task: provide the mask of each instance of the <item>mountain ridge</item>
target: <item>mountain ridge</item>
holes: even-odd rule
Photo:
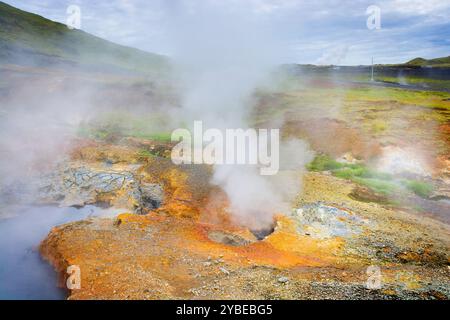
[[[159,73],[167,69],[169,61],[168,57],[113,43],[80,30],[70,29],[64,24],[50,20],[38,15],[21,10],[0,1],[0,63],[13,63],[35,65],[53,65],[57,64],[98,68],[109,70],[119,70],[143,73]]]
[[[431,59],[426,59],[419,57],[415,58],[403,64],[405,65],[410,66],[417,66],[424,67],[428,66],[445,67],[450,67],[450,56],[446,56],[448,57],[442,57]]]

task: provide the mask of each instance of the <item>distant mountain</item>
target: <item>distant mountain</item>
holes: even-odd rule
[[[404,65],[409,66],[417,66],[424,67],[428,66],[437,67],[450,67],[450,56],[446,57],[438,58],[428,60],[423,58],[416,58],[412,60],[405,63]]]
[[[118,70],[145,73],[161,72],[168,67],[168,58],[157,54],[149,53],[136,49],[115,44],[89,34],[80,30],[70,30],[66,25],[52,21],[37,15],[20,10],[0,1],[0,64],[9,63],[29,65],[61,65],[83,67],[87,69]]]

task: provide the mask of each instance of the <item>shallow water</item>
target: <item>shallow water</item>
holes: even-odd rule
[[[63,208],[43,206],[39,207],[23,207],[14,209],[16,214],[14,218],[0,220],[0,299],[65,299],[66,291],[57,287],[57,274],[49,264],[41,259],[38,249],[40,243],[54,226],[95,216],[114,216],[123,211],[118,209],[103,209],[92,206],[87,206],[80,209],[72,208]]]

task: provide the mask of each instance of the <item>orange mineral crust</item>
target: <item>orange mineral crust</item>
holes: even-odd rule
[[[81,289],[72,291],[71,298],[80,299],[95,297],[99,298],[113,297],[115,292],[129,292],[131,298],[138,298],[146,288],[158,293],[154,298],[163,298],[183,293],[185,288],[195,285],[197,275],[203,272],[225,274],[233,269],[262,267],[283,268],[306,266],[311,267],[324,266],[335,259],[331,254],[327,254],[329,247],[324,247],[323,251],[312,243],[307,243],[303,252],[301,243],[295,245],[294,241],[302,241],[281,225],[271,236],[258,243],[247,230],[239,229],[218,229],[217,226],[198,223],[190,219],[152,214],[145,216],[130,214],[121,214],[116,220],[102,219],[69,224],[55,228],[41,246],[41,252],[56,268],[62,276],[61,284],[64,283],[66,268],[70,265],[79,265],[83,284]],[[233,245],[220,243],[210,239],[208,234],[218,231],[244,239],[245,245]],[[133,292],[143,287],[142,291]]]
[[[274,214],[273,228],[263,236],[257,231],[247,228],[231,218],[228,200],[223,191],[210,185],[211,169],[206,166],[175,166],[167,158],[147,157],[132,174],[142,183],[161,185],[164,191],[164,199],[158,208],[145,210],[143,215],[124,213],[114,218],[92,218],[55,227],[41,244],[40,252],[55,268],[60,276],[59,284],[64,287],[67,277],[67,266],[77,265],[81,272],[81,288],[68,292],[68,299],[293,299],[352,298],[375,293],[366,291],[367,267],[375,265],[382,270],[383,281],[386,285],[377,297],[383,298],[400,295],[444,297],[445,293],[425,290],[422,285],[436,281],[443,283],[448,280],[449,227],[427,218],[418,219],[413,214],[376,203],[357,201],[349,196],[355,189],[355,184],[326,174],[309,173],[304,176],[304,190],[296,206],[304,208],[288,215]],[[97,146],[95,154],[81,148],[77,155],[90,160],[84,164],[90,168],[102,167],[105,155],[117,162],[112,165],[113,170],[120,170],[122,165],[140,154],[135,148]],[[110,195],[109,203],[113,203],[117,197],[125,198],[119,191]],[[335,215],[336,219],[317,222],[320,216]],[[328,211],[307,211],[318,209],[332,208]]]

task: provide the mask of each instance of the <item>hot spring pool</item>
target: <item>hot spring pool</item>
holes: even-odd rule
[[[0,220],[0,299],[63,299],[67,296],[65,290],[57,287],[57,274],[49,264],[41,258],[38,249],[40,243],[54,226],[95,216],[114,216],[124,211],[119,209],[103,209],[92,206],[87,206],[80,209],[72,208],[62,208],[46,206],[38,206],[14,208],[16,215],[12,218]]]

